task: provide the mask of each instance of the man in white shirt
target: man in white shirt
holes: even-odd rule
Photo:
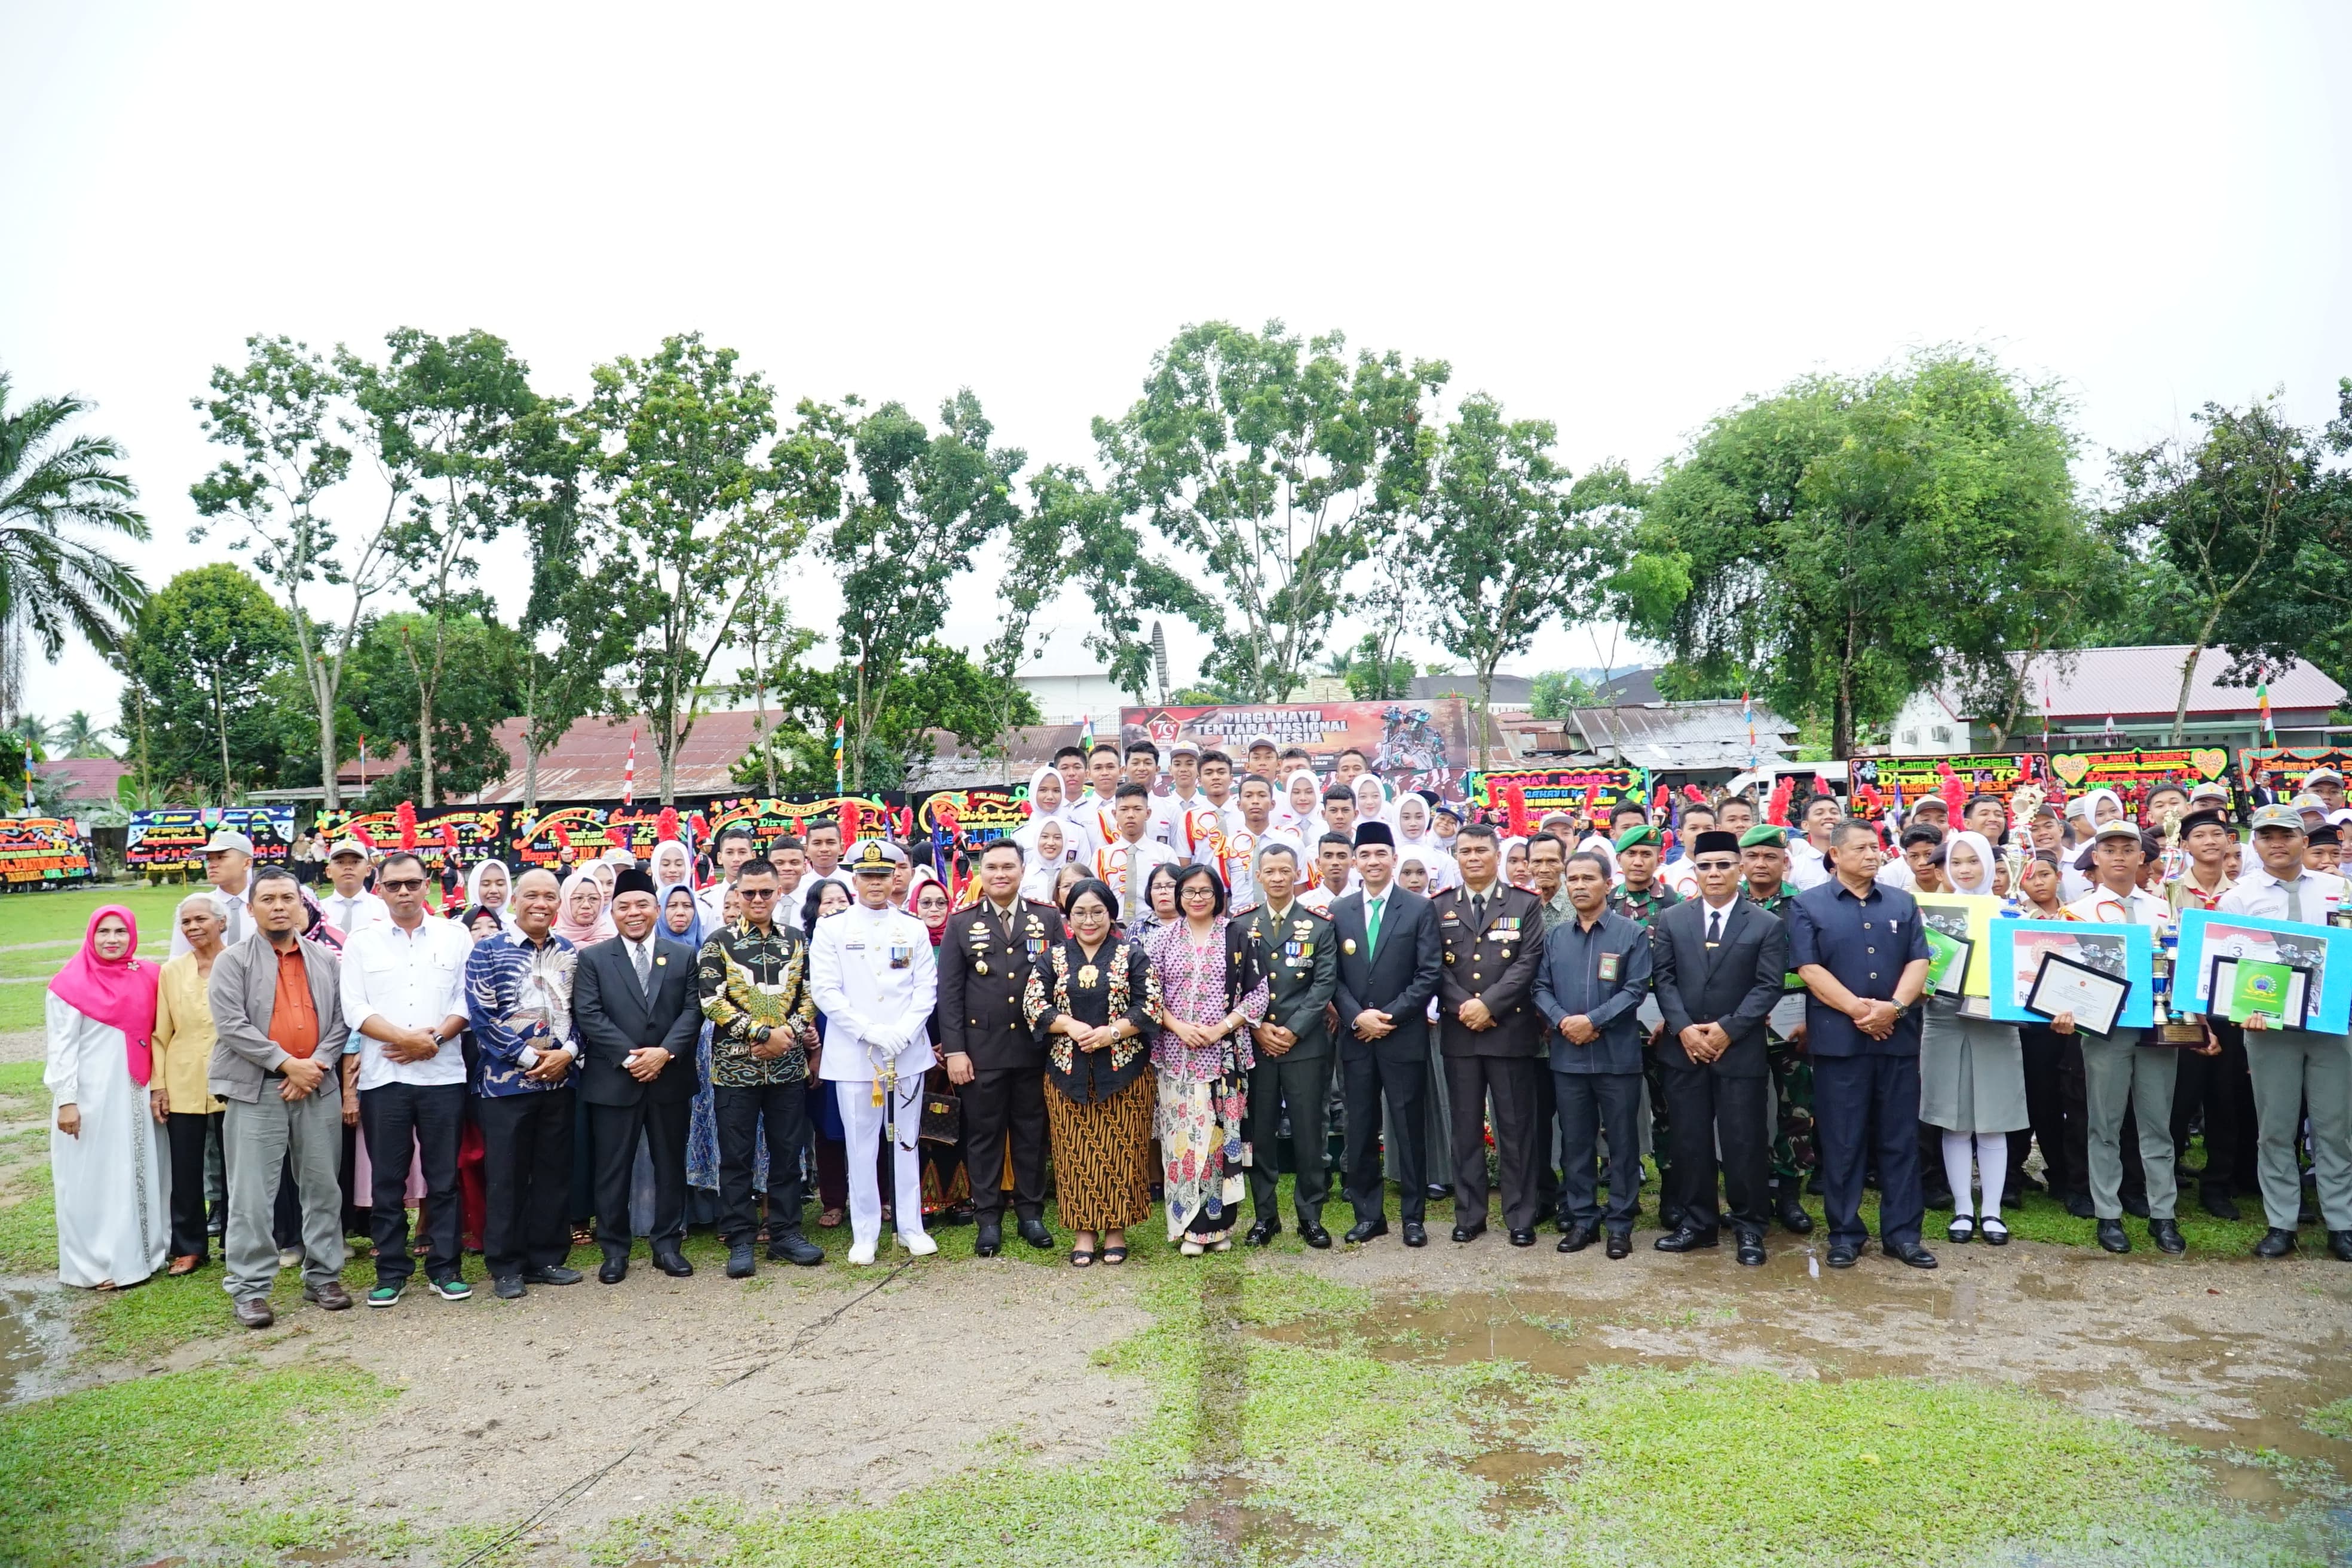
[[[919,920],[889,906],[890,873],[906,857],[894,844],[866,839],[850,858],[858,902],[819,923],[810,938],[809,972],[813,999],[829,1023],[820,1077],[833,1084],[845,1134],[853,1243],[846,1260],[857,1266],[875,1262],[882,1218],[876,1162],[880,1140],[890,1137],[894,1169],[894,1219],[899,1242],[913,1255],[933,1254],[938,1246],[922,1228],[921,1190],[917,1145],[924,1073],[935,1061],[929,1035],[938,991],[936,957],[929,932]]]
[[[462,1300],[471,1293],[462,1280],[457,1151],[467,1096],[467,1068],[459,1041],[468,1020],[463,983],[472,942],[462,926],[425,913],[425,868],[418,856],[400,850],[386,857],[377,874],[383,916],[346,935],[340,976],[343,1013],[358,1046],[358,1109],[373,1173],[371,1201],[376,1281],[366,1300],[373,1309],[396,1306],[414,1271],[404,1193],[414,1148],[427,1187],[425,1210],[425,1275],[436,1296]],[[338,844],[330,863],[347,847]]]
[[[711,931],[724,924],[723,909],[726,892],[733,884],[742,865],[754,856],[754,837],[747,828],[732,825],[720,830],[713,843],[712,857],[719,877],[696,895],[703,931]],[[784,908],[780,899],[778,908]]]
[[[1151,798],[1146,787],[1128,780],[1115,785],[1112,837],[1094,855],[1094,874],[1107,884],[1120,900],[1123,919],[1130,922],[1147,911],[1140,902],[1152,868],[1163,864],[1181,867],[1187,858],[1167,844],[1147,837],[1150,820]]]
[[[1335,830],[1325,833],[1318,842],[1315,883],[1297,893],[1297,902],[1328,918],[1337,900],[1349,893],[1354,864],[1354,845],[1350,834]]]
[[[2343,775],[2332,767],[2323,764],[2311,770],[2304,780],[2304,789],[2320,798],[2328,816],[2347,807],[2347,794]]]
[[[1274,790],[1270,782],[1253,773],[1243,778],[1238,793],[1242,819],[1238,829],[1228,833],[1214,852],[1206,847],[1195,858],[1198,862],[1211,865],[1227,885],[1229,916],[1254,910],[1260,900],[1255,875],[1256,856],[1269,843],[1286,843],[1303,857],[1304,849],[1294,834],[1270,826]]]
[[[251,868],[254,854],[252,840],[243,833],[222,827],[215,832],[201,853],[215,905],[220,909],[226,928],[222,937],[223,946],[234,946],[256,929],[248,910]],[[176,921],[169,955],[175,958],[193,950],[186,938],[176,930]]]
[[[1234,765],[1230,757],[1222,751],[1212,749],[1202,753],[1199,770],[1202,797],[1217,814],[1220,831],[1230,834],[1242,823],[1239,803],[1234,792]],[[1196,860],[1201,856],[1197,847],[1193,852]]]
[[[385,900],[364,888],[369,867],[367,847],[356,839],[346,838],[336,843],[326,858],[326,868],[331,891],[320,900],[322,918],[348,939],[359,931],[391,920]]]
[[[2087,1173],[2100,1247],[2115,1254],[2130,1250],[2123,1225],[2120,1131],[2127,1104],[2137,1122],[2137,1144],[2145,1177],[2150,1237],[2164,1253],[2178,1254],[2186,1249],[2175,1219],[2177,1191],[2170,1123],[2179,1060],[2174,1047],[2140,1044],[2140,1029],[2120,1026],[2107,1037],[2075,1030],[2072,1015],[2061,1015],[2052,1026],[2059,1034],[2080,1033],[2087,1130]],[[2172,916],[2168,900],[2137,886],[2146,857],[2140,828],[2126,820],[2111,820],[2095,830],[2092,852],[2096,883],[2092,893],[2066,905],[2068,915],[2086,922],[2159,927]]]
[[[1191,860],[1212,832],[1222,830],[1222,820],[1216,806],[1200,788],[1201,749],[1195,742],[1180,741],[1171,747],[1168,765],[1172,787],[1169,795],[1154,798],[1150,836],[1175,850],[1183,860]]]
[[[821,816],[807,823],[804,833],[808,877],[816,880],[831,880],[839,884],[855,898],[857,884],[842,864],[845,851],[841,826],[836,819]],[[799,889],[804,900],[814,883],[804,882]]]
[[[2305,1105],[2307,1101],[2313,1149],[2313,1168],[2328,1249],[2339,1260],[2352,1262],[2352,1041],[2344,1036],[2265,1026],[2269,1020],[2257,1014],[2244,1024],[2244,1041],[2258,1126],[2257,1166],[2268,1230],[2252,1250],[2257,1258],[2278,1258],[2293,1254],[2302,1199],[2295,1142]],[[2301,816],[2294,807],[2273,805],[2258,808],[2253,818],[2253,850],[2261,864],[2245,868],[2236,884],[2221,895],[2215,912],[2322,925],[2352,897],[2345,879],[2305,866],[2305,835]],[[2208,999],[2217,1014],[2224,1010],[2219,998]]]
[[[1802,837],[1791,840],[1788,847],[1789,880],[1801,891],[1822,885],[1833,879],[1834,872],[1827,858],[1831,832],[1846,813],[1833,795],[1820,793],[1809,798],[1801,809],[1800,822]]]

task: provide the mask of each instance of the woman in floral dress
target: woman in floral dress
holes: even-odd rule
[[[1152,933],[1147,948],[1163,1003],[1150,1055],[1158,1086],[1158,1133],[1163,1154],[1163,1182],[1170,1236],[1187,1256],[1230,1248],[1232,1223],[1242,1199],[1249,1151],[1242,1133],[1246,1105],[1246,1077],[1255,1061],[1248,1028],[1265,1017],[1270,991],[1255,945],[1246,941],[1241,926],[1225,919],[1223,885],[1208,867],[1196,865],[1179,872],[1175,892],[1180,919]]]

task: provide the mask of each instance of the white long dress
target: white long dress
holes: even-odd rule
[[[81,1118],[79,1136],[68,1136],[51,1125],[51,1154],[61,1282],[78,1287],[128,1286],[141,1282],[165,1266],[169,1244],[170,1171],[166,1130],[150,1113],[148,1089],[131,1080],[123,1030],[97,1022],[52,993],[46,995],[47,1055],[44,1081],[56,1104],[74,1103]]]

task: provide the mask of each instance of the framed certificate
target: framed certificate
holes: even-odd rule
[[[2217,996],[2211,988],[2215,959],[2222,956],[2305,970],[2305,1027],[2318,1033],[2341,1034],[2352,1027],[2352,930],[2192,909],[2181,911],[2176,988],[2189,992],[2176,1000],[2176,1007],[2186,1012],[2224,1014],[2228,993]]]
[[[1975,942],[1954,937],[1927,923],[1922,930],[1931,952],[1927,980],[1929,992],[1937,996],[1952,1000],[1962,995]]]
[[[2005,900],[1990,895],[1914,894],[1920,919],[1933,946],[1936,932],[1969,945],[1958,992],[1947,992],[1939,986],[1930,986],[1935,994],[1984,997],[1990,995],[1990,932],[1992,924],[2000,918]]]
[[[1990,1017],[1998,1021],[2042,1026],[2049,1016],[2028,1005],[2046,962],[2058,958],[2126,984],[2126,996],[2116,1026],[2147,1028],[2153,1026],[2154,931],[2152,927],[2072,921],[2055,921],[2001,919],[1992,921],[1987,944],[1991,950]]]
[[[2114,1033],[2132,987],[2129,981],[2053,952],[2045,954],[2024,1005],[2027,1010],[2047,1019],[2071,1013],[2077,1026],[2104,1037]]]
[[[2312,1005],[2311,971],[2307,968],[2216,953],[2212,960],[2212,973],[2208,976],[2206,989],[2211,1008],[2232,1022],[2242,1024],[2254,1013],[2264,1014],[2273,1027],[2307,1029]]]

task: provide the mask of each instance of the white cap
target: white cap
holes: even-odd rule
[[[254,852],[254,846],[250,837],[242,832],[224,827],[215,830],[200,853],[206,854],[235,850],[251,856]]]

